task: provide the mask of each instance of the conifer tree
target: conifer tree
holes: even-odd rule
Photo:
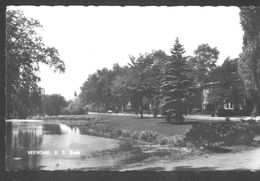
[[[185,51],[183,45],[181,45],[178,38],[177,38],[173,47],[170,52],[171,52],[171,56],[165,65],[165,75],[163,76],[162,83],[160,87],[161,98],[160,105],[161,114],[165,116],[168,122],[177,121],[179,122],[184,120],[183,114],[185,113],[187,97],[187,90],[191,82],[187,76],[188,71],[188,67],[186,63],[186,59],[187,59],[184,55]]]

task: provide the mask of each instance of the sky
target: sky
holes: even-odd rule
[[[238,7],[160,7],[151,6],[149,7],[127,6],[126,7],[92,6],[10,6],[9,9],[18,9],[23,11],[26,17],[30,18],[37,19],[43,27],[38,33],[42,37],[45,44],[49,46],[54,46],[59,52],[60,58],[65,62],[66,70],[64,74],[54,73],[50,68],[45,65],[41,65],[41,71],[39,74],[41,80],[38,84],[44,89],[46,94],[51,94],[55,93],[60,94],[68,100],[74,98],[74,92],[80,93],[80,88],[87,79],[89,75],[93,73],[97,70],[105,67],[112,68],[113,64],[117,63],[121,66],[126,65],[130,61],[129,56],[136,56],[156,50],[163,50],[168,54],[174,43],[176,37],[179,37],[180,43],[184,45],[187,56],[192,56],[195,49],[202,43],[207,43],[212,47],[217,47],[220,52],[219,59],[217,63],[219,65],[228,57],[233,58],[237,58],[242,51],[242,42],[243,32],[240,23]]]

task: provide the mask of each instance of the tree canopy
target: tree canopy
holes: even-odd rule
[[[174,121],[183,121],[183,115],[185,112],[185,106],[187,99],[187,92],[191,82],[187,75],[189,71],[186,60],[187,59],[184,55],[185,51],[183,45],[182,46],[177,38],[173,47],[171,50],[171,56],[169,60],[166,64],[166,71],[162,80],[162,83],[160,87],[160,92],[162,96],[160,105],[161,113],[166,116],[166,118],[169,122]]]
[[[37,29],[41,28],[40,23],[36,20],[26,18],[21,11],[13,10],[8,10],[6,13],[6,50],[7,72],[7,77],[6,81],[7,89],[7,116],[26,117],[29,115],[39,111],[41,103],[41,94],[43,93],[43,89],[38,86],[40,79],[37,75],[40,67],[40,62],[54,68],[54,71],[65,72],[65,64],[59,57],[58,50],[53,47],[49,47],[44,44],[41,37],[37,33]]]
[[[98,70],[94,73],[90,75],[89,75],[88,79],[84,82],[79,95],[80,104],[84,107],[85,105],[89,105],[91,109],[92,108],[97,110],[95,111],[106,111],[110,109],[114,109],[117,106],[118,100],[113,94],[112,91],[117,92],[112,88],[113,86],[113,82],[117,76],[122,75],[125,70],[125,69],[121,67],[117,64],[115,64],[112,70],[105,68]]]
[[[223,64],[210,73],[210,78],[209,76],[208,82],[211,82],[218,83],[214,88],[210,90],[209,95],[209,103],[213,104],[218,105],[223,103],[223,100],[227,100],[231,101],[234,105],[234,109],[237,111],[239,108],[239,103],[242,103],[244,98],[245,98],[245,90],[241,76],[239,75],[238,68],[238,59],[231,59],[228,57],[223,63]]]
[[[206,81],[209,76],[209,73],[216,69],[216,63],[218,59],[219,53],[219,52],[216,47],[212,48],[207,44],[202,44],[198,46],[198,47],[194,52],[194,56],[189,58],[188,63],[189,65],[192,70],[190,73],[190,77],[191,77],[194,79],[194,83],[197,85],[202,85]]]
[[[139,110],[142,118],[143,114],[143,104],[148,103],[148,104],[153,103],[153,98],[158,94],[161,76],[163,71],[164,62],[168,57],[163,51],[159,50],[136,57],[130,56],[130,62],[127,66],[121,67],[117,64],[114,65],[112,70],[104,69],[98,70],[94,73],[90,75],[81,88],[80,98],[82,105],[89,105],[93,108],[100,111],[106,111],[109,109],[120,110],[124,110],[125,106],[129,103],[131,103],[131,109],[137,111]]]
[[[66,107],[67,105],[67,103],[64,97],[58,94],[54,94],[50,95],[44,95],[43,98],[43,112],[48,115],[59,115],[62,109]]]

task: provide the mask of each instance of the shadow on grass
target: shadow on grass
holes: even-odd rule
[[[237,171],[235,172],[239,171],[237,172],[245,171],[249,171],[249,169],[237,169],[221,170],[221,168],[217,167],[198,167],[182,166],[177,166],[179,167],[174,167],[172,171],[196,171],[194,172],[201,171]]]
[[[124,164],[122,165],[129,164],[138,163],[144,161],[144,160],[149,158],[150,156],[149,154],[145,154],[140,151],[134,151],[136,152],[132,152],[130,157],[127,158],[121,161],[120,160],[120,164]]]
[[[138,170],[139,171],[164,171],[165,168],[163,167],[149,167],[151,168],[147,168]]]
[[[216,170],[217,167],[198,167],[184,166],[177,166],[179,167],[174,167],[172,171],[212,171]]]
[[[197,123],[200,123],[198,122],[187,121],[181,122],[171,122],[163,121],[158,123],[160,124],[175,125],[193,125]]]
[[[145,117],[141,118],[140,116],[138,117],[132,117],[139,120],[153,119],[164,119],[161,117]]]
[[[211,152],[216,153],[229,153],[233,150],[232,149],[220,147],[207,147],[206,149]]]

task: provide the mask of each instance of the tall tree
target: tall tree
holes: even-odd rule
[[[195,56],[190,58],[188,62],[192,70],[190,73],[190,78],[191,76],[194,80],[194,83],[198,86],[203,84],[209,76],[209,73],[215,69],[216,67],[216,62],[218,58],[219,52],[216,47],[212,48],[207,44],[202,44],[198,46],[198,47],[194,52]]]
[[[123,105],[130,101],[133,109],[139,109],[142,118],[143,113],[144,106],[148,106],[152,103],[152,107],[155,117],[158,112],[158,107],[160,81],[164,71],[164,64],[168,57],[162,50],[156,50],[158,51],[153,51],[149,54],[141,55],[137,58],[133,57],[130,57],[131,62],[129,67],[125,67],[124,71],[115,78],[112,85],[112,94],[119,98],[119,99]]]
[[[47,47],[43,42],[41,37],[36,33],[37,28],[41,28],[40,24],[37,20],[31,19],[26,18],[21,11],[11,10],[6,11],[6,50],[7,72],[7,77],[6,81],[7,89],[7,118],[11,115],[18,117],[26,117],[31,114],[32,108],[40,108],[41,96],[38,95],[42,94],[42,90],[37,83],[41,80],[36,74],[39,70],[39,64],[42,63],[49,65],[50,67],[54,67],[55,71],[65,72],[65,67],[64,62],[60,60],[58,52],[55,48],[51,47]]]
[[[187,59],[184,55],[185,51],[183,45],[181,45],[178,38],[177,38],[173,47],[171,50],[171,55],[170,59],[166,64],[166,69],[165,73],[160,90],[162,97],[160,104],[161,114],[165,116],[168,122],[177,121],[183,121],[184,119],[183,115],[185,111],[186,102],[187,98],[187,94],[188,88],[191,82],[187,75],[189,71],[186,60]]]
[[[152,93],[154,80],[152,74],[153,76],[152,66],[154,62],[152,58],[147,55],[141,55],[137,58],[133,57],[130,57],[131,63],[129,63],[130,68],[132,76],[131,75],[132,78],[130,84],[128,84],[130,89],[135,92],[135,97],[137,97],[139,104],[139,109],[141,117],[142,119],[143,117],[144,102],[144,97],[151,97]]]
[[[243,51],[240,55],[239,66],[239,72],[243,79],[245,87],[248,93],[253,101],[254,107],[254,112],[256,115],[260,115],[260,7],[254,7],[240,7],[240,18],[242,27],[244,31],[243,42]]]
[[[124,73],[121,73],[117,74],[115,78],[112,82],[111,89],[113,97],[114,95],[117,99],[117,107],[124,111],[124,109],[128,102],[131,102],[131,99],[134,95],[134,93],[132,89],[130,89],[129,85],[131,85],[132,77],[131,77],[132,75],[128,66],[124,68]]]
[[[167,61],[168,61],[170,57],[163,51],[161,50],[156,50],[158,51],[154,51],[148,55],[153,61],[153,63],[151,67],[151,73],[150,77],[151,77],[153,81],[151,85],[152,85],[151,94],[152,104],[152,108],[154,117],[157,117],[157,115],[159,112],[159,106],[161,97],[160,90],[161,82],[162,78],[165,73],[165,69],[166,67],[165,65]]]

